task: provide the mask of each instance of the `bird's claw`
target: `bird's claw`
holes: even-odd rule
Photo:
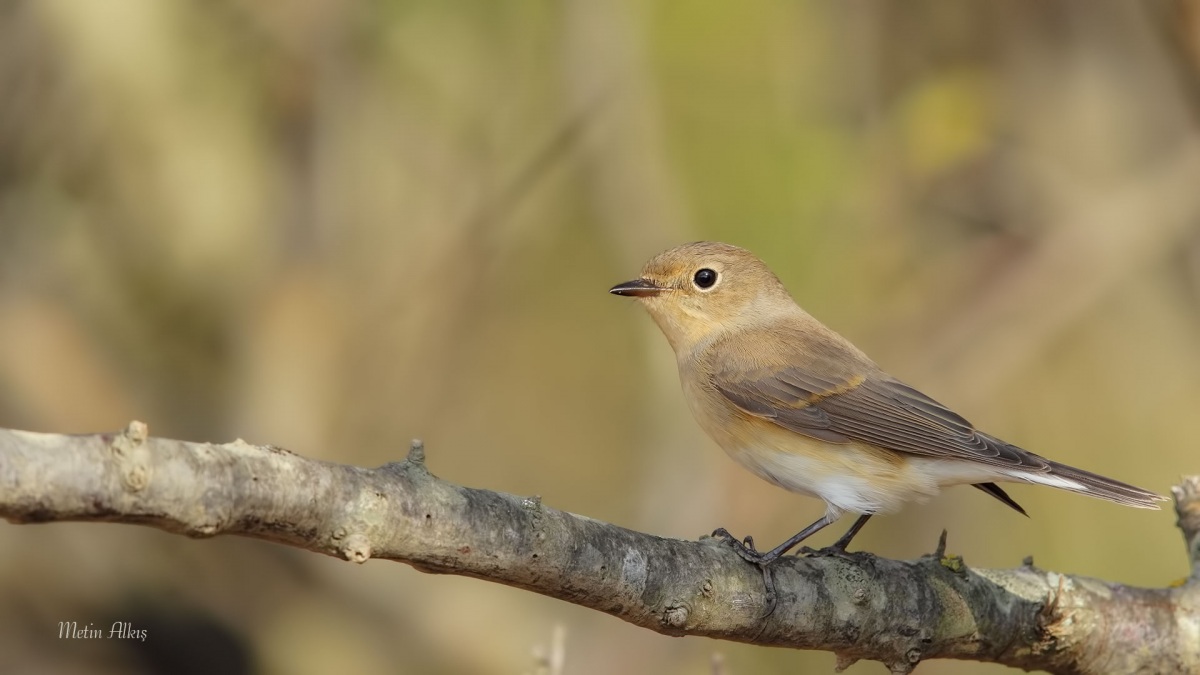
[[[811,547],[804,546],[798,551],[798,555],[814,558],[829,557],[835,557],[847,560],[854,560],[855,553],[847,551],[844,546],[837,546],[836,544],[820,549],[815,549]]]
[[[719,528],[713,532],[711,536],[715,538],[719,538],[729,543],[738,555],[747,561],[757,565],[763,565],[766,561],[764,555],[755,548],[754,541],[752,536],[747,536],[740,541],[724,528]]]

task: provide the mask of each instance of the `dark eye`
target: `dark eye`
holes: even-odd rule
[[[713,286],[716,282],[718,278],[718,274],[714,270],[707,268],[702,268],[695,273],[693,280],[695,285],[701,289],[707,289]]]

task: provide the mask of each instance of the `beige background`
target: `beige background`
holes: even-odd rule
[[[670,348],[635,303],[605,295],[662,248],[693,239],[724,239],[760,253],[808,310],[855,341],[887,369],[954,407],[988,431],[1046,455],[1165,493],[1181,473],[1200,471],[1196,442],[1200,396],[1200,119],[1196,14],[1189,3],[836,2],[493,2],[44,0],[0,4],[0,426],[59,432],[111,431],[140,418],[159,436],[272,443],[309,456],[372,467],[402,457],[412,436],[426,440],[432,471],[456,483],[541,497],[548,505],[660,535],[692,539],[721,525],[773,545],[820,515],[820,504],[767,486],[735,466],[697,430],[680,397]],[[717,654],[730,674],[831,671],[833,656],[651,634],[604,615],[482,581],[424,575],[397,563],[351,564],[245,539],[194,541],[128,525],[0,526],[0,672],[151,673],[145,645],[57,639],[58,623],[132,621],[172,663],[202,664],[225,644],[241,644],[257,673],[526,673],[561,624],[568,673],[708,673]],[[1046,568],[1159,587],[1187,573],[1172,513],[1132,510],[1044,488],[1014,486],[1030,520],[967,488],[870,524],[855,544],[889,557],[917,557],[948,527],[950,548],[975,566],[1015,566],[1029,553]],[[920,673],[1000,673],[1004,668],[930,662]],[[877,664],[858,664],[849,673],[883,672]]]

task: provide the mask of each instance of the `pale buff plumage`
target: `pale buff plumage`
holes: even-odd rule
[[[975,430],[966,420],[886,374],[858,348],[798,307],[777,277],[756,256],[741,248],[714,242],[695,242],[665,251],[647,262],[639,279],[614,287],[611,292],[637,297],[661,329],[676,354],[685,398],[703,430],[738,463],[778,486],[825,500],[828,522],[843,512],[870,514],[897,511],[905,502],[928,499],[947,485],[973,484],[1020,510],[993,482],[1016,481],[1048,485],[1136,507],[1153,508],[1161,497],[1147,491],[1045,459]],[[704,289],[697,284],[697,272],[706,269],[716,273],[715,283]]]

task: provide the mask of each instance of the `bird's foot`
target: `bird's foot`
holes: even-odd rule
[[[800,555],[812,558],[829,557],[835,557],[847,560],[855,560],[856,552],[848,552],[845,546],[839,546],[836,544],[820,549],[815,549],[811,547],[805,546],[800,549],[798,553]]]
[[[712,533],[712,537],[721,539],[727,542],[735,551],[738,555],[747,561],[757,565],[762,565],[771,561],[755,548],[754,541],[752,536],[748,536],[740,540],[727,531],[725,528],[719,528]]]
[[[737,554],[745,560],[759,567],[762,574],[765,590],[765,601],[766,605],[763,614],[759,617],[764,619],[774,612],[777,602],[777,597],[774,580],[773,572],[770,565],[778,556],[771,557],[760,552],[755,548],[752,536],[747,536],[741,540],[735,537],[724,528],[719,528],[710,535],[728,542]]]
[[[871,514],[863,514],[846,533],[831,545],[819,550],[804,545],[797,554],[811,557],[836,557],[852,561],[856,555],[847,551],[848,545],[871,516]]]

